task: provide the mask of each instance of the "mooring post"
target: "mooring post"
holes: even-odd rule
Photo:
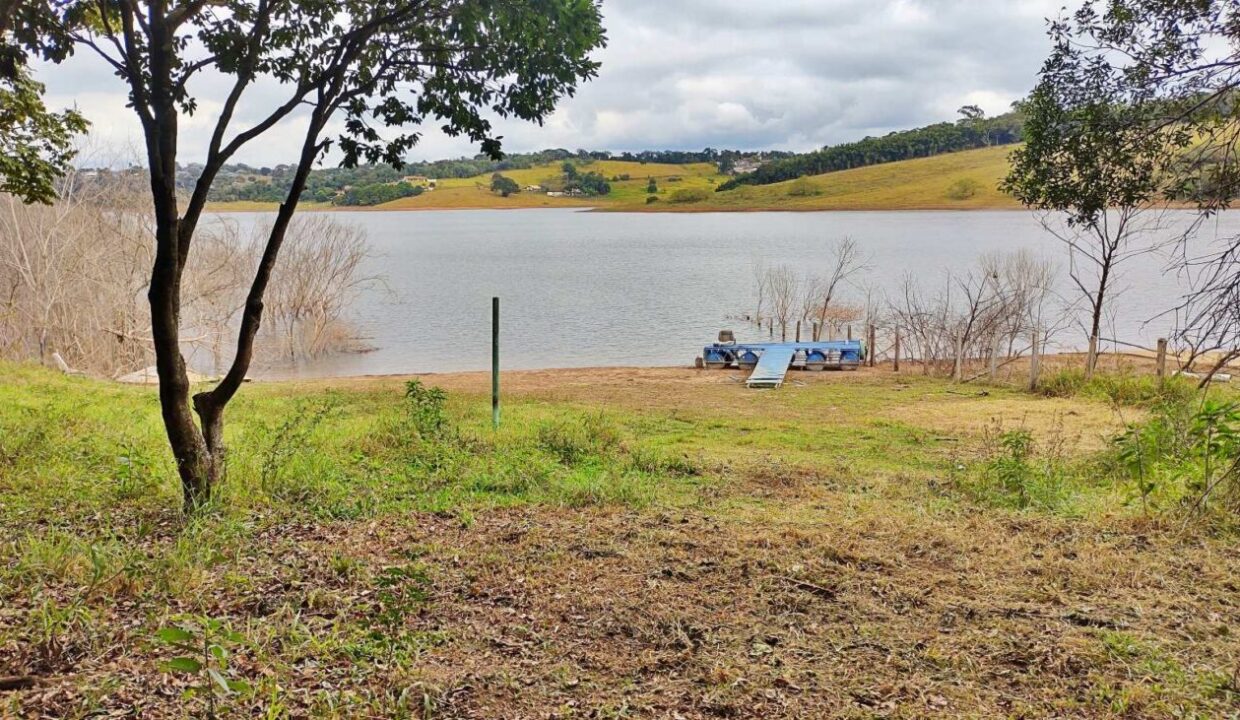
[[[1166,375],[1167,343],[1167,338],[1160,338],[1157,340],[1156,373],[1160,384],[1164,382]]]
[[[893,372],[900,372],[900,333],[898,328],[896,328],[894,334],[893,357]]]
[[[498,430],[500,424],[499,367],[499,324],[500,302],[499,297],[493,297],[492,302],[492,409],[493,429]]]

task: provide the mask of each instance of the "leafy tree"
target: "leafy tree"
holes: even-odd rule
[[[1058,125],[1056,146],[1107,143],[1117,155],[1108,162],[1117,174],[1141,179],[1137,200],[1148,197],[1195,204],[1202,218],[1229,207],[1240,191],[1240,61],[1240,6],[1233,0],[1088,0],[1077,12],[1059,19],[1050,27],[1055,48],[1048,62],[1052,84],[1062,94],[1035,110],[1047,124],[1066,108],[1102,106],[1110,109],[1086,123]],[[1220,351],[1213,371],[1240,355],[1240,237],[1231,237],[1202,256],[1191,257],[1185,249],[1179,259],[1193,287],[1179,311],[1181,339],[1195,352]],[[1027,161],[1031,171],[1035,163],[1056,167],[1054,154],[1042,152]],[[1087,81],[1073,93],[1066,92],[1075,78]],[[1113,144],[1118,135],[1126,141],[1122,146]]]
[[[0,192],[12,194],[27,202],[51,203],[55,196],[54,181],[65,173],[75,153],[72,144],[74,135],[85,132],[87,124],[80,114],[70,109],[60,113],[48,112],[41,98],[43,87],[32,80],[23,69],[14,68],[10,77],[0,77]]]
[[[648,184],[646,190],[648,194],[656,194],[658,191],[658,186],[656,181],[653,177],[649,177]]]
[[[562,165],[562,174],[564,175],[565,179],[571,181],[576,179],[578,175],[578,169],[574,163],[566,161]]]
[[[611,187],[607,180],[602,174],[595,172],[589,172],[569,177],[566,173],[565,180],[565,190],[576,190],[588,196],[604,196],[610,193]]]
[[[492,192],[498,193],[503,197],[507,197],[520,191],[520,187],[516,181],[499,173],[493,174],[490,188]]]
[[[418,140],[421,121],[436,122],[451,134],[467,136],[496,159],[502,153],[488,116],[544,120],[560,98],[597,73],[598,65],[588,54],[605,43],[597,0],[336,0],[32,0],[18,5],[5,38],[6,52],[60,62],[79,49],[100,56],[124,83],[143,131],[155,224],[155,260],[148,289],[162,415],[189,508],[206,500],[224,468],[223,413],[249,371],[266,289],[289,225],[314,164],[333,148],[348,168],[363,161],[396,165]],[[180,345],[181,278],[191,257],[197,226],[214,183],[232,156],[296,113],[303,121],[295,168],[273,222],[240,318],[234,358],[223,379],[213,388],[192,397]],[[178,129],[183,115],[203,111],[194,88],[204,72],[230,87],[219,106],[200,174],[183,203],[177,192]],[[261,95],[270,112],[252,120],[236,116],[252,95]],[[342,128],[333,138],[328,127]]]
[[[1089,306],[1087,375],[1093,372],[1102,319],[1114,284],[1117,267],[1126,260],[1150,249],[1136,244],[1136,235],[1142,231],[1138,216],[1163,196],[1163,168],[1176,144],[1157,128],[1155,105],[1131,102],[1124,87],[1103,66],[1091,61],[1092,51],[1079,46],[1071,23],[1062,21],[1052,24],[1053,51],[1041,70],[1039,82],[1026,104],[1025,145],[1013,152],[1011,171],[1001,186],[1029,207],[1066,214],[1068,228],[1062,232],[1043,221],[1065,243],[1070,255],[1070,276]],[[1078,19],[1088,23],[1095,22],[1088,5]]]

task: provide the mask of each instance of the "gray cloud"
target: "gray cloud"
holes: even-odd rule
[[[544,126],[497,120],[507,150],[520,151],[554,147],[624,150],[712,147],[803,150],[951,118],[958,106],[973,102],[996,114],[1027,92],[1046,53],[1045,18],[1057,13],[1061,3],[1047,0],[605,0],[604,10],[610,45],[599,53],[601,76],[562,104]],[[77,104],[94,122],[96,135],[111,146],[136,146],[140,136],[119,80],[98,60],[81,55],[63,66],[38,68],[55,105]],[[205,150],[212,112],[224,92],[224,79],[207,76],[198,88],[201,112],[185,121],[181,131],[183,159],[200,159]],[[239,159],[256,164],[287,162],[296,154],[296,118],[248,150]],[[414,158],[426,159],[475,153],[470,144],[428,127]],[[265,106],[258,100],[240,108],[239,121],[258,117]]]

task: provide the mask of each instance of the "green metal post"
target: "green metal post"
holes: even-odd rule
[[[499,377],[499,297],[493,297],[492,306],[492,403],[493,429],[498,430],[500,422]]]

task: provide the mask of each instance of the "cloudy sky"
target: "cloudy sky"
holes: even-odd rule
[[[1046,17],[1059,14],[1060,0],[603,0],[609,46],[597,54],[602,63],[601,75],[564,103],[543,127],[516,122],[499,124],[509,152],[553,147],[622,150],[727,148],[803,150],[953,118],[961,104],[978,104],[991,114],[1001,112],[1030,89],[1047,50]],[[101,62],[82,54],[64,66],[38,68],[53,105],[76,105],[92,120],[97,141],[115,152],[138,145],[138,129],[120,83]],[[211,118],[224,92],[222,80],[206,77],[199,88],[201,112],[182,123],[182,162],[202,159]],[[289,162],[296,156],[297,132],[273,132],[235,158],[258,166]],[[411,158],[432,159],[475,154],[470,144],[430,130]],[[242,109],[241,118],[262,111],[257,105]]]

